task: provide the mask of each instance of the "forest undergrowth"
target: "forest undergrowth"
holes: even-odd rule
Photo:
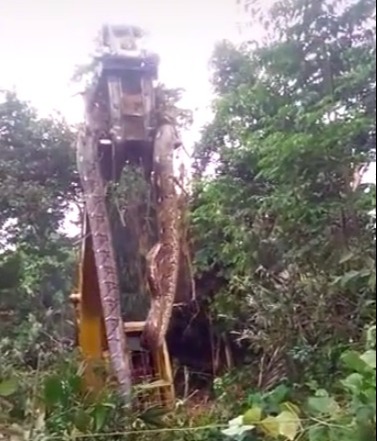
[[[32,106],[9,91],[0,100],[0,441],[84,440],[239,441],[368,441],[376,438],[376,282],[375,185],[361,179],[366,169],[375,159],[376,133],[376,89],[375,2],[368,0],[290,0],[276,1],[268,11],[261,1],[243,2],[252,27],[255,23],[264,28],[264,38],[235,45],[228,41],[218,42],[211,59],[214,119],[202,129],[200,141],[195,145],[187,219],[196,288],[196,302],[211,324],[211,332],[218,341],[227,341],[234,357],[232,369],[222,365],[200,390],[195,387],[169,411],[154,406],[141,411],[125,409],[110,384],[95,401],[82,393],[83,364],[74,346],[75,324],[68,298],[75,283],[78,251],[81,237],[68,238],[61,227],[70,206],[81,207],[81,193],[73,149],[75,132],[62,118],[41,118]]]

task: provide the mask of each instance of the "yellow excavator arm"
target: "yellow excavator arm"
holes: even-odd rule
[[[108,356],[113,375],[117,381],[119,391],[128,403],[131,399],[131,389],[135,384],[133,372],[138,369],[134,365],[134,353],[150,352],[149,362],[150,370],[156,373],[154,382],[161,390],[158,396],[165,396],[164,401],[171,403],[174,396],[170,364],[165,341],[177,284],[179,257],[179,246],[177,222],[177,204],[173,177],[172,152],[177,144],[176,129],[170,124],[158,125],[155,82],[158,74],[159,57],[140,46],[143,30],[134,26],[117,26],[105,25],[102,30],[102,45],[95,80],[85,95],[86,123],[78,138],[77,147],[78,168],[82,184],[85,204],[84,236],[80,264],[80,280],[78,290],[71,298],[77,311],[78,343],[87,364],[86,378],[88,387],[98,390],[103,385],[103,378],[96,373],[95,366]],[[158,192],[162,197],[157,203],[156,211],[159,230],[157,241],[150,251],[147,270],[151,296],[151,309],[144,322],[124,323],[121,310],[121,291],[111,221],[108,210],[107,187],[110,182],[117,181],[125,164],[135,159],[147,166],[151,185],[158,186]],[[145,345],[132,349],[128,342],[139,338]],[[138,334],[146,333],[143,339]]]

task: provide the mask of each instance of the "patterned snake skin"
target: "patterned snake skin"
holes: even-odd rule
[[[174,124],[164,123],[159,128],[156,135],[154,147],[154,180],[157,190],[158,197],[157,204],[157,213],[159,233],[159,242],[152,247],[147,256],[147,274],[151,295],[151,307],[147,319],[142,339],[144,345],[151,348],[157,348],[161,346],[165,338],[168,328],[171,316],[177,288],[180,250],[178,204],[174,178],[173,161],[174,148],[180,143],[177,134]]]
[[[92,239],[102,307],[105,321],[105,327],[109,349],[111,364],[118,382],[122,396],[129,402],[131,389],[131,375],[130,362],[126,352],[126,340],[120,308],[120,291],[110,225],[107,213],[106,200],[106,189],[100,171],[97,146],[98,146],[97,138],[88,129],[79,133],[77,148],[77,158],[78,168],[83,188],[87,214],[92,235]]]

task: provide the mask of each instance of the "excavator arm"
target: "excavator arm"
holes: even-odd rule
[[[79,293],[75,298],[78,313],[79,343],[84,356],[90,364],[102,358],[104,350],[108,350],[111,366],[117,380],[119,389],[126,401],[130,402],[132,365],[126,339],[120,304],[121,296],[117,264],[107,202],[107,184],[118,177],[121,165],[129,150],[137,148],[149,152],[152,162],[151,182],[159,196],[156,205],[158,236],[157,241],[148,253],[146,270],[151,298],[151,306],[146,318],[142,340],[144,346],[155,352],[164,347],[165,336],[168,329],[177,287],[179,252],[177,198],[173,174],[173,151],[179,142],[172,118],[161,121],[157,107],[155,82],[157,78],[159,59],[157,55],[147,51],[139,45],[144,32],[136,26],[115,26],[105,25],[102,30],[102,54],[98,59],[98,68],[95,81],[85,95],[86,123],[78,138],[77,147],[78,168],[82,184],[85,204],[85,232],[81,261]],[[87,376],[90,386],[98,389],[99,383],[92,369]],[[108,163],[115,164],[118,172],[107,168]]]

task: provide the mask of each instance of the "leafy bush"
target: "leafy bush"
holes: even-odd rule
[[[287,391],[280,387],[273,392],[264,396],[259,396],[244,414],[229,422],[229,428],[223,431],[225,435],[236,440],[256,440],[263,434],[268,438],[275,439],[282,438],[291,441],[297,440],[300,435],[305,436],[308,441],[373,441],[376,436],[376,368],[375,327],[368,329],[367,350],[361,353],[351,350],[344,352],[341,357],[342,364],[347,375],[343,377],[331,393],[323,389],[317,389],[314,394],[302,403],[296,405],[285,400]]]

